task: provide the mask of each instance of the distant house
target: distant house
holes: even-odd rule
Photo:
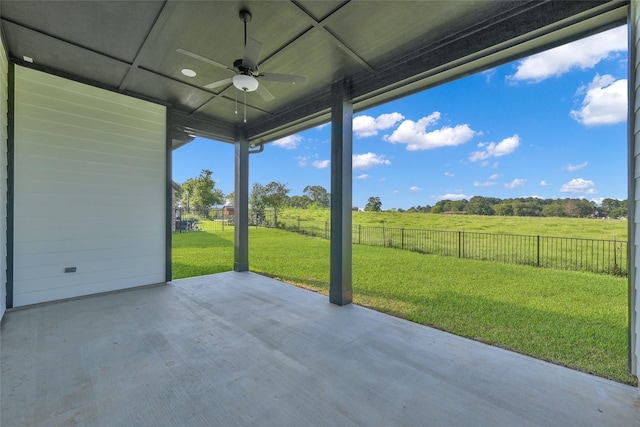
[[[234,207],[232,206],[224,206],[222,211],[223,215],[227,215],[231,216],[234,215]]]

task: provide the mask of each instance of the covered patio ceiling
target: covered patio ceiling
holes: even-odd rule
[[[264,143],[328,121],[330,117],[332,83],[345,80],[355,112],[576,38],[626,22],[628,0],[555,1],[234,1],[2,1],[0,12],[2,31],[10,59],[16,63],[123,93],[164,103],[171,107],[174,148],[190,140],[191,134],[234,143],[240,127],[250,143]],[[252,13],[247,26],[247,36],[263,44],[258,60],[260,72],[305,75],[306,85],[260,80],[260,84],[274,96],[269,101],[255,92],[246,93],[247,123],[243,121],[244,96],[230,82],[207,89],[206,85],[233,77],[234,73],[211,62],[231,66],[244,55],[244,25],[239,16],[241,9]],[[180,70],[187,68],[195,71],[196,77],[186,77]]]

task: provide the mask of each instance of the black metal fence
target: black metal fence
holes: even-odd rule
[[[460,231],[449,231],[375,226],[353,225],[352,236],[354,244],[385,247],[406,250],[420,253],[534,266],[549,268],[592,272],[626,276],[628,271],[627,260],[627,242],[622,240],[604,240],[526,235],[502,234]],[[225,231],[233,228],[233,215],[227,210],[219,208],[201,212],[177,210],[173,229],[177,232],[202,231]],[[329,221],[309,220],[293,217],[278,216],[277,222],[272,210],[257,215],[252,213],[249,223],[254,226],[278,228],[329,240],[331,229]]]
[[[499,234],[461,231],[450,231],[353,225],[352,235],[354,244],[385,247],[412,251],[421,253],[535,266],[549,268],[603,273],[623,276],[627,276],[627,242],[620,240],[604,240],[526,235]],[[278,228],[328,239],[330,235],[330,222],[307,220],[294,217],[278,217]]]
[[[172,223],[172,231],[179,233],[198,231],[224,231],[233,227],[233,215],[228,209],[220,208],[214,208],[197,211],[192,209],[188,210],[180,208],[174,208],[174,217]]]

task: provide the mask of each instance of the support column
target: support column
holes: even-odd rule
[[[244,129],[240,129],[236,138],[235,147],[235,168],[234,211],[234,270],[240,272],[249,270],[248,243],[249,215],[249,147]]]
[[[331,135],[331,245],[330,262],[331,266],[330,277],[330,302],[339,305],[346,305],[352,303],[352,158],[352,122],[353,108],[348,96],[348,92],[346,82],[341,81],[334,84],[332,88]]]
[[[640,60],[638,53],[640,49],[640,38],[638,30],[640,15],[638,2],[634,0],[630,3],[628,23],[629,38],[628,55],[629,70],[628,77],[629,96],[628,102],[628,236],[629,254],[628,258],[629,278],[629,368],[631,373],[637,376],[640,371],[640,344],[637,336],[640,331],[640,320],[638,314],[640,307],[637,300],[640,287],[640,280],[637,267],[640,263],[640,253],[638,249],[640,242],[640,196],[637,192],[640,187],[640,170],[637,165],[640,160],[640,126],[636,119],[639,107],[637,102],[640,97],[640,83],[637,77]]]

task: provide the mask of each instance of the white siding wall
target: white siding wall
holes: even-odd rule
[[[6,257],[7,253],[6,238],[7,211],[6,207],[7,199],[7,134],[8,92],[8,62],[4,48],[0,41],[0,320],[6,309]]]
[[[165,107],[21,67],[15,66],[14,294],[14,306],[18,306],[161,282],[165,280],[165,186],[166,112]],[[64,273],[65,267],[77,267],[76,273]]]
[[[640,80],[638,74],[640,70],[640,40],[638,28],[640,21],[640,12],[636,1],[631,2],[629,25],[631,36],[629,50],[630,71],[629,76],[630,96],[629,101],[630,105],[629,112],[630,153],[629,171],[630,179],[629,183],[631,204],[629,217],[630,225],[630,240],[634,243],[631,247],[630,283],[631,287],[630,291],[631,365],[631,371],[637,376],[640,371],[640,342],[638,333],[640,332],[640,305],[638,299],[638,295],[640,288],[640,280],[638,268],[640,264],[640,208],[640,122]]]

